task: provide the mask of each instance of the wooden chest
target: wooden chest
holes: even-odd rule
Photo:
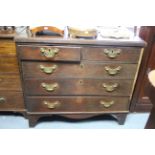
[[[23,99],[23,95],[21,85],[21,81],[19,71],[18,61],[17,58],[15,46],[15,41],[14,43],[13,38],[8,38],[8,35],[6,38],[3,34],[3,38],[0,37],[0,111],[3,112],[9,112],[7,111],[14,112],[19,112],[23,114],[25,114],[25,111]]]
[[[137,76],[142,54],[142,49],[145,44],[142,40],[96,40],[89,40],[50,38],[51,39],[39,38],[16,38],[17,45],[17,49],[20,65],[24,90],[25,102],[29,118],[30,126],[33,126],[40,117],[54,115],[58,115],[75,119],[92,117],[93,116],[105,114],[109,114],[113,116],[118,120],[119,124],[123,124],[130,107],[130,102]]]

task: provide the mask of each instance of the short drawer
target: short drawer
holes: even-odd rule
[[[0,111],[3,110],[1,111],[6,110],[16,110],[14,111],[21,109],[23,109],[24,108],[23,97],[22,93],[20,92],[4,91],[0,91]]]
[[[17,48],[20,58],[24,60],[37,60],[60,61],[80,61],[81,56],[80,52],[81,48],[79,47],[60,46],[45,46],[37,45],[39,46],[31,45],[18,45]]]
[[[17,59],[16,57],[1,57],[0,60],[0,74],[3,73],[19,73],[19,69]]]
[[[71,64],[65,63],[61,63],[43,62],[22,62],[22,68],[23,74],[25,78],[35,78],[40,77],[45,78],[49,78],[53,77],[58,78],[64,77],[69,78],[112,78],[129,79],[133,79],[135,75],[137,68],[137,64],[131,64],[111,63],[93,63],[85,62],[80,64],[76,64],[72,63]]]
[[[41,96],[39,97],[28,97],[26,98],[26,102],[27,108],[29,112],[38,112],[65,113],[107,113],[111,112],[115,113],[121,112],[125,112],[129,111],[129,101],[127,97],[105,97],[107,96],[99,97],[90,97],[82,96],[76,97],[70,96],[64,97],[53,97]]]
[[[21,83],[19,75],[11,75],[8,74],[4,75],[0,75],[0,90],[5,91],[21,91],[22,90],[21,87]]]
[[[27,95],[103,95],[116,96],[120,95],[121,96],[130,96],[133,80],[111,80],[107,79],[103,80],[99,79],[61,79],[55,78],[57,79],[52,79],[48,80],[44,79],[27,79],[24,81],[25,87],[25,91]]]
[[[116,61],[128,63],[127,62],[133,63],[137,63],[139,60],[140,50],[142,49],[138,48],[130,48],[124,47],[124,48],[122,47],[118,48],[120,47],[115,48],[117,47],[93,47],[89,48],[89,47],[87,48],[83,48],[82,53],[82,59],[85,60],[103,61]]]

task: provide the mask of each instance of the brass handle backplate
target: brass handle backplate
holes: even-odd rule
[[[47,106],[47,108],[52,109],[54,109],[60,106],[62,104],[58,101],[52,102],[47,101],[43,101],[43,104]]]
[[[0,97],[0,104],[2,104],[6,102],[6,99],[4,97]]]
[[[41,54],[47,58],[53,58],[57,53],[58,55],[59,49],[58,48],[40,48],[40,50]]]
[[[104,49],[104,52],[109,58],[113,59],[117,57],[121,52],[121,49]]]
[[[107,108],[111,107],[114,103],[113,99],[112,101],[105,101],[101,100],[100,103],[102,105],[106,108]]]
[[[120,85],[117,83],[111,84],[103,83],[102,85],[105,89],[107,92],[111,92],[115,90],[116,90],[116,88]]]
[[[119,71],[123,68],[120,66],[113,68],[109,66],[105,66],[105,69],[109,75],[115,75],[119,73]]]
[[[49,67],[43,66],[45,65],[41,65],[39,66],[42,71],[47,74],[51,74],[56,70],[57,66],[58,65],[54,65]]]
[[[41,83],[41,86],[47,91],[52,92],[52,91],[56,90],[57,87],[58,89],[58,84],[57,83],[49,84],[45,83]]]

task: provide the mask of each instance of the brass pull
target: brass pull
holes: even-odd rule
[[[57,83],[49,84],[45,83],[41,83],[41,85],[44,89],[45,87],[45,90],[51,92],[55,90],[57,87],[58,89],[58,84]]]
[[[56,71],[57,65],[54,65],[50,67],[47,67],[43,65],[40,65],[40,68],[44,73],[48,74],[52,74],[54,71],[55,69]]]
[[[104,53],[110,58],[112,59],[117,57],[121,52],[121,49],[104,49]]]
[[[103,83],[102,85],[105,89],[107,92],[111,92],[115,90],[117,90],[115,89],[119,86],[118,83],[111,84]]]
[[[0,103],[2,104],[6,102],[6,99],[4,97],[0,97]]]
[[[106,108],[107,108],[111,107],[114,103],[113,99],[112,101],[102,101],[101,99],[100,104],[102,105]]]
[[[112,68],[109,66],[105,66],[105,70],[107,71],[109,75],[115,75],[119,73],[119,71],[123,68],[121,66],[115,67],[117,68]]]
[[[40,52],[47,58],[53,58],[57,53],[58,55],[59,49],[57,48],[40,48]]]
[[[47,101],[43,101],[43,104],[48,106],[47,107],[47,108],[52,109],[54,109],[60,106],[62,104],[58,101],[52,102]]]

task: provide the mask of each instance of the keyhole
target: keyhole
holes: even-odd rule
[[[84,64],[81,63],[80,66],[83,70],[84,67]]]
[[[79,83],[81,85],[85,84],[84,83],[83,80],[80,80]]]

